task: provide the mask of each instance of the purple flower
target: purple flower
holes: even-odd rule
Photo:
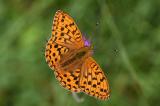
[[[90,47],[91,45],[90,41],[88,40],[83,36],[84,44],[85,46]]]

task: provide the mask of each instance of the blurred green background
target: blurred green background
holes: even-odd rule
[[[0,3],[0,106],[76,106],[142,106],[160,106],[160,27],[160,0],[25,0],[1,0]],[[55,78],[51,70],[45,61],[44,53],[46,41],[51,35],[52,20],[55,13],[58,9],[60,9],[68,13],[72,16],[83,33],[91,40],[94,47],[94,57],[105,72],[109,81],[111,92],[111,96],[109,100],[105,101],[100,101],[84,94],[80,95],[85,101],[81,103],[77,103],[70,93],[61,87]]]

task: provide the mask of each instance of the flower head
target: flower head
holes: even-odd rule
[[[86,39],[87,38],[83,36],[84,44],[85,46],[90,47],[91,46],[91,42],[90,41]]]

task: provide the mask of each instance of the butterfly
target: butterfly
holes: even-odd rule
[[[90,43],[86,38],[82,36],[82,34],[71,16],[70,16],[66,13],[60,10],[58,10],[55,14],[53,22],[52,30],[52,34],[46,45],[45,54],[46,61],[51,69],[55,71],[54,72],[56,78],[64,88],[71,91],[72,92],[83,92],[91,96],[93,96],[101,100],[105,100],[109,98],[109,86],[108,82],[104,73],[100,67],[97,63],[92,57],[93,53],[93,48]]]

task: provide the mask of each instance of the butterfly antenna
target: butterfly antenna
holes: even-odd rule
[[[98,20],[95,25],[93,33],[95,36],[99,35],[99,30],[100,22]]]
[[[72,94],[73,98],[77,101],[76,102],[80,103],[84,102],[84,98],[80,98],[77,94],[78,93],[72,92]]]
[[[90,38],[92,42],[96,42],[96,39],[95,39],[98,34],[99,36],[99,29],[100,23],[101,22],[97,21],[94,28],[93,29],[93,33],[92,34],[96,37],[92,37],[92,39]],[[96,46],[93,46],[93,43],[91,47],[94,53],[94,50],[96,50]]]

